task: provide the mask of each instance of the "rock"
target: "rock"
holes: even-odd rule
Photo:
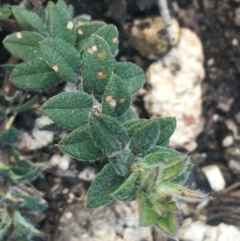
[[[79,178],[85,181],[91,181],[95,178],[96,174],[94,168],[90,167],[85,168],[83,171],[82,171],[79,173],[78,178]]]
[[[240,174],[240,162],[236,160],[232,159],[229,161],[228,162],[228,166],[231,171],[235,174]]]
[[[192,151],[196,146],[195,138],[203,130],[203,122],[201,118],[202,106],[202,88],[201,84],[205,74],[203,63],[204,59],[201,42],[197,35],[192,31],[182,27],[179,43],[176,47],[171,50],[168,54],[158,61],[152,64],[147,71],[146,80],[148,92],[144,97],[145,107],[151,117],[161,116],[165,117],[170,116],[176,117],[177,121],[177,127],[175,132],[171,138],[171,146],[178,147],[183,147],[190,151]]]
[[[141,55],[147,58],[152,59],[156,59],[162,56],[169,51],[170,47],[171,48],[168,37],[162,17],[154,17],[152,18],[138,19],[134,21],[129,40],[131,46],[139,51]],[[176,19],[172,19],[172,24],[175,35],[175,40],[174,44],[178,43],[180,32],[180,28],[178,23]]]
[[[240,7],[238,7],[237,9],[236,7],[235,14],[234,22],[236,26],[240,27]]]
[[[138,240],[152,241],[151,228],[147,228],[139,227],[136,203],[132,202],[129,205],[125,203],[114,202],[109,205],[95,209],[87,209],[85,206],[86,200],[85,196],[82,201],[71,205],[67,207],[62,216],[60,220],[60,225],[54,239],[54,241],[116,241],[140,241]]]
[[[240,148],[238,147],[230,147],[226,149],[224,153],[224,157],[226,158],[228,162],[228,166],[231,171],[236,174],[240,174]]]
[[[224,139],[222,143],[223,148],[224,147],[228,147],[232,145],[233,145],[234,141],[234,139],[232,135],[227,135]]]
[[[18,143],[17,144],[17,148],[21,150],[22,149],[32,150],[36,150],[46,146],[51,143],[53,142],[54,134],[54,133],[46,131],[40,131],[39,129],[40,127],[49,123],[52,122],[47,116],[42,116],[38,118],[37,118],[35,122],[34,128],[31,133],[29,133],[23,130],[20,130],[20,139]]]
[[[210,165],[202,168],[202,170],[208,180],[209,183],[213,191],[217,192],[223,190],[225,188],[226,184],[225,180],[221,171],[219,167],[220,166],[214,165]]]
[[[70,157],[66,155],[61,156],[56,154],[52,156],[50,160],[50,161],[53,165],[57,165],[61,170],[68,170],[69,167]]]
[[[236,227],[232,225],[228,225],[224,223],[222,223],[219,225],[215,227],[207,225],[202,221],[198,221],[192,222],[194,221],[190,218],[189,218],[185,220],[184,221],[181,228],[179,232],[179,236],[180,240],[185,241],[236,241],[240,240],[240,230]]]

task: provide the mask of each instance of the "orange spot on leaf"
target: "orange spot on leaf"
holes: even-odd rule
[[[20,32],[16,32],[16,37],[20,39],[22,38],[22,33]]]
[[[107,77],[105,76],[107,75],[102,72],[98,72],[97,75],[97,77],[101,79]]]

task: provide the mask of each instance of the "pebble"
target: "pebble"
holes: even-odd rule
[[[56,154],[52,156],[50,160],[50,161],[53,165],[57,165],[60,169],[66,171],[64,170],[68,170],[70,161],[70,157],[66,155],[62,156],[61,156],[57,154]]]
[[[205,71],[203,63],[204,59],[202,47],[202,44],[198,36],[192,31],[182,27],[179,44],[174,48],[165,56],[152,64],[147,71],[146,76],[146,82],[150,87],[144,97],[145,108],[151,117],[155,117],[160,116],[164,117],[171,116],[176,117],[177,123],[177,127],[171,139],[170,145],[174,147],[181,147],[191,151],[196,148],[196,144],[195,140],[197,135],[203,130],[203,121],[201,117],[202,109],[202,82],[205,75]]]
[[[36,150],[46,146],[51,143],[53,142],[54,134],[53,132],[44,131],[40,131],[39,129],[40,127],[49,123],[52,122],[47,116],[42,116],[38,118],[35,121],[34,127],[31,133],[29,133],[24,130],[20,130],[20,139],[18,143],[17,144],[17,148],[21,150],[22,149],[32,150]]]
[[[222,142],[222,146],[224,147],[228,147],[232,145],[233,145],[234,141],[234,139],[232,135],[227,135]]]
[[[234,22],[236,26],[240,27],[240,7],[238,7],[237,9],[236,7],[235,13]]]
[[[226,184],[225,180],[221,171],[219,167],[220,166],[214,165],[210,165],[202,168],[202,170],[206,177],[213,191],[217,192],[223,190],[225,188]]]
[[[180,240],[185,241],[240,241],[240,231],[237,227],[223,223],[222,223],[217,226],[211,226],[207,225],[202,221],[194,221],[190,218],[189,218],[185,220],[184,221],[181,228],[179,232],[179,236]]]
[[[139,51],[141,55],[149,59],[157,59],[167,53],[171,48],[165,27],[164,20],[160,17],[147,18],[141,19],[136,19],[133,24],[129,38],[129,42],[131,46]],[[172,25],[174,34],[176,39],[173,45],[177,44],[179,39],[180,31],[179,23],[176,19],[172,19]]]

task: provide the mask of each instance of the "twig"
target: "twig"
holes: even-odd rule
[[[175,41],[175,36],[172,25],[171,18],[168,7],[167,2],[167,0],[158,0],[158,3],[160,11],[162,17],[167,30],[167,32],[170,44],[173,45]]]

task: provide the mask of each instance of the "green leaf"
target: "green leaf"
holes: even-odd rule
[[[171,180],[171,183],[182,184],[184,184],[189,176],[190,173],[192,169],[193,165],[191,162],[188,162],[185,166],[185,167],[182,173],[181,172],[178,176]]]
[[[3,146],[12,144],[17,142],[18,140],[18,130],[12,127],[8,129],[3,132],[0,136],[0,146]]]
[[[188,157],[183,155],[183,156],[178,158],[169,160],[169,161],[164,164],[164,169],[161,178],[161,182],[163,182],[171,180],[175,178],[180,174],[181,174],[185,171],[185,167],[186,167],[189,161]]]
[[[136,195],[137,189],[136,182],[138,178],[138,175],[136,173],[132,173],[125,181],[113,194],[115,198],[121,201],[129,201],[133,200],[134,196]]]
[[[127,122],[125,121],[131,120],[135,118],[136,118],[136,116],[134,112],[131,108],[128,108],[128,109],[125,113],[118,117],[117,118],[118,121],[122,123]]]
[[[89,40],[89,39],[97,30],[107,24],[103,23],[105,22],[91,21],[93,22],[89,22],[82,24],[80,24],[77,28],[77,38],[76,45],[78,50],[81,51],[83,47]]]
[[[3,4],[0,8],[0,20],[4,20],[8,18],[12,13],[11,9],[11,5],[9,4]]]
[[[76,27],[74,23],[74,21],[72,21],[70,12],[66,5],[63,1],[59,1],[56,6],[54,3],[50,2],[48,3],[46,11],[46,24],[51,37],[54,38],[59,38],[67,42],[71,45],[75,45],[76,37]]]
[[[67,92],[61,93],[53,97],[46,102],[42,107],[42,111],[50,118],[59,125],[67,128],[74,129],[80,126],[87,124],[88,120],[88,116],[90,111],[93,104],[93,101],[90,95],[79,91],[72,92]]]
[[[14,223],[14,227],[18,229],[16,230],[15,228],[14,232],[18,233],[17,232],[17,230],[21,231],[19,230],[23,230],[27,229],[30,230],[30,233],[38,234],[42,233],[41,232],[37,230],[34,226],[29,223],[23,218],[19,212],[20,211],[14,210],[13,217]]]
[[[23,27],[24,30],[36,30],[41,33],[45,33],[46,29],[46,27],[40,17],[34,13],[26,10],[21,7],[16,6],[12,6],[12,9],[14,16],[22,27]]]
[[[35,96],[23,104],[15,107],[11,107],[11,110],[15,112],[20,113],[25,111],[31,108],[34,104],[38,103],[39,99],[38,96]]]
[[[150,120],[144,119],[135,119],[127,121],[124,124],[124,125],[127,129],[129,136],[131,137],[147,124]]]
[[[209,196],[199,191],[195,190],[191,190],[187,188],[180,185],[174,183],[166,182],[163,187],[165,192],[166,193],[170,195],[174,198],[174,200],[190,202],[198,202],[211,199]]]
[[[105,114],[112,115],[110,116],[116,117],[120,116],[125,113],[128,109],[131,103],[131,96],[126,85],[125,84],[123,80],[114,74],[113,73],[106,87],[104,94],[102,106],[102,113]]]
[[[102,95],[109,80],[112,74],[113,68],[113,63],[114,61],[112,55],[111,50],[109,46],[105,40],[98,36],[92,36],[89,40],[84,46],[83,60],[82,67],[83,87],[85,92],[89,93],[93,93],[98,95]]]
[[[45,57],[50,67],[62,78],[70,82],[75,83],[76,79],[75,73],[79,71],[81,59],[79,54],[76,49],[69,44],[63,40],[59,38],[50,38],[42,41],[40,45],[44,54]]]
[[[12,64],[2,64],[1,66],[0,64],[1,68],[2,68],[6,71],[10,72],[14,71],[12,70],[18,65]]]
[[[55,123],[50,123],[48,124],[47,124],[43,126],[40,127],[39,130],[42,131],[59,132],[65,130],[64,128],[60,126]]]
[[[11,169],[11,167],[2,163],[0,163],[0,178],[7,175],[8,173]]]
[[[176,150],[164,147],[155,147],[151,149],[150,148],[149,152],[152,152],[146,156],[144,160],[144,163],[148,164],[149,166],[156,165],[160,163],[165,163],[171,160],[176,159],[181,159],[186,157],[185,155],[181,153],[176,151]]]
[[[7,210],[6,212],[5,210],[4,214],[1,219],[0,228],[0,237],[3,241],[4,240],[3,238],[10,232],[12,224],[12,220]]]
[[[160,126],[161,133],[158,140],[157,145],[163,145],[170,137],[173,133],[176,127],[176,119],[171,117],[167,117],[165,118],[157,118],[158,122]]]
[[[17,91],[11,96],[10,96],[6,94],[5,95],[4,97],[6,101],[12,102],[13,101],[19,98],[22,94],[22,92],[21,91]]]
[[[109,161],[113,162],[113,165],[116,173],[121,176],[125,176],[129,173],[130,167],[134,160],[134,155],[128,150],[122,150],[110,156],[108,156],[109,160]]]
[[[126,62],[120,63],[122,62],[117,62],[119,63],[115,63],[114,69],[114,73],[125,81],[128,87],[128,89],[131,95],[132,95],[138,92],[143,86],[145,82],[145,76],[143,70],[138,66],[132,63]]]
[[[106,165],[97,176],[95,180],[92,183],[90,189],[89,187],[88,196],[87,207],[90,208],[96,208],[106,204],[110,202],[114,199],[114,196],[111,194],[120,187],[119,186],[123,183],[125,178],[117,175],[116,174],[113,167],[112,163]]]
[[[25,208],[27,211],[32,212],[39,212],[44,210],[48,207],[48,203],[43,199],[35,196],[30,195],[14,194],[13,193],[13,197],[17,199],[23,199],[24,201],[22,205],[21,206]]]
[[[176,214],[172,212],[170,212],[163,217],[158,217],[158,218],[155,224],[160,230],[167,234],[171,236],[175,236],[177,232],[178,228]]]
[[[23,31],[21,32],[17,32],[13,34],[7,36],[3,42],[5,47],[14,55],[21,59],[28,60],[32,60],[43,56],[42,52],[40,48],[40,43],[43,39],[44,38],[40,35],[36,33],[27,31]]]
[[[122,124],[112,117],[104,114],[91,114],[89,120],[90,124],[90,128],[91,134],[97,146],[103,151],[107,154],[111,154],[116,151],[122,149],[128,140],[128,136],[127,131],[123,126]]]
[[[96,31],[95,34],[101,37],[107,42],[111,49],[112,53],[112,54],[116,54],[115,53],[117,49],[118,43],[118,33],[117,29],[114,25],[111,24],[103,26]]]
[[[24,175],[18,175],[16,174],[12,171],[9,172],[9,176],[10,180],[13,185],[18,185],[18,184],[31,181],[36,178],[41,171],[41,169],[37,167],[26,174]]]
[[[133,153],[140,154],[145,154],[149,149],[155,145],[156,145],[158,138],[159,138],[160,130],[158,122],[154,119],[153,120],[146,122],[148,123],[144,126],[134,134],[133,135],[130,140],[130,144],[129,147],[132,151]]]
[[[6,115],[5,112],[0,109],[0,121],[5,118]]]
[[[11,79],[14,84],[19,87],[28,90],[33,90],[46,89],[54,85],[55,84],[60,82],[59,78],[51,68],[46,64],[45,60],[39,59],[32,61],[18,65],[13,71],[12,76],[11,74]]]
[[[101,159],[104,156],[101,150],[95,144],[90,134],[89,126],[84,126],[78,128],[73,131],[62,140],[58,145],[58,146],[62,151],[79,160],[83,160],[92,161]]]
[[[139,211],[140,221],[140,226],[148,226],[154,224],[158,216],[154,209],[152,204],[146,196],[146,194],[139,188],[137,192],[138,207]]]

